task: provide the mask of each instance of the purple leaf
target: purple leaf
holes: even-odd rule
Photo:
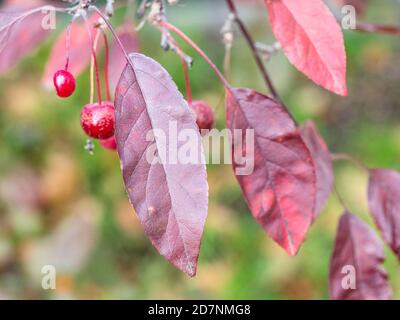
[[[370,210],[374,218],[376,224],[380,230],[385,241],[392,249],[400,260],[400,175],[398,172],[390,170],[377,169],[370,171],[368,194],[369,204]]]
[[[381,265],[385,260],[383,248],[378,238],[370,227],[351,213],[345,212],[342,216],[339,223],[334,250],[331,258],[330,267],[330,295],[332,299],[341,300],[386,300],[391,298],[391,290],[387,278],[387,273]]]
[[[226,105],[227,117],[227,127],[232,131],[239,129],[244,133],[238,138],[233,137],[233,166],[238,180],[253,216],[269,235],[291,255],[296,253],[304,239],[312,220],[316,195],[315,172],[311,156],[299,133],[296,129],[294,122],[283,106],[274,100],[268,97],[249,89],[232,89],[227,91]],[[246,145],[246,149],[254,151],[254,170],[244,175],[238,174],[237,169],[241,166],[238,160],[243,151],[239,144]],[[244,143],[250,133],[244,134],[246,130],[254,130],[254,146]]]
[[[12,67],[28,54],[36,49],[46,38],[50,31],[45,29],[42,26],[42,21],[45,16],[41,11],[42,11],[43,6],[33,8],[28,2],[28,5],[8,5],[1,8],[0,17],[0,74],[4,74]]]
[[[169,138],[165,141],[155,133],[155,142],[147,141],[146,136],[152,130],[160,130],[166,134],[171,133],[169,126],[176,124],[177,135],[189,130],[194,140],[190,146],[204,160],[203,147],[194,116],[168,73],[155,61],[141,54],[130,54],[131,63],[124,70],[116,90],[115,106],[116,110],[116,137],[126,190],[149,238],[158,251],[177,267],[191,276],[195,276],[201,240],[208,209],[208,188],[205,165],[199,161],[183,165],[180,157],[177,165],[170,161],[177,154],[170,150],[176,140]],[[150,164],[148,152],[153,149],[162,158],[163,153],[168,161]],[[188,142],[177,141],[178,150]]]
[[[110,89],[114,93],[122,72],[126,64],[126,59],[121,49],[115,40],[110,47],[110,54],[109,77]],[[137,34],[134,29],[130,24],[125,24],[120,26],[116,31],[119,38],[124,47],[127,52],[139,52],[139,40]]]
[[[311,153],[315,165],[316,173],[316,185],[317,189],[315,209],[313,219],[314,221],[321,212],[332,190],[334,178],[331,156],[327,146],[321,135],[313,122],[309,121],[300,127],[300,129],[303,140]]]

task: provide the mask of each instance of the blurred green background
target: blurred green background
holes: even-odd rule
[[[91,156],[83,149],[86,139],[79,125],[79,109],[89,101],[89,71],[77,78],[78,88],[73,97],[66,100],[58,99],[53,91],[46,91],[40,82],[48,55],[59,28],[35,55],[30,56],[0,79],[0,298],[143,299],[186,298],[193,299],[327,299],[329,265],[338,219],[343,210],[335,195],[331,196],[325,210],[311,229],[298,255],[291,258],[267,236],[251,216],[229,165],[213,165],[208,167],[210,191],[209,213],[202,245],[197,276],[193,280],[175,269],[150,246],[124,191],[117,155],[96,145],[95,155]],[[333,152],[348,152],[372,167],[388,167],[400,170],[400,42],[398,37],[345,31],[348,60],[349,97],[338,97],[314,85],[292,67],[280,51],[266,65],[282,97],[299,123],[309,118],[315,121]],[[194,1],[182,0],[179,5],[168,9],[169,20],[181,28],[205,50],[221,69],[224,53],[220,31],[227,14],[224,1]],[[367,175],[349,162],[335,163],[336,186],[349,208],[357,215],[373,225],[367,209],[366,192]],[[181,44],[196,60],[190,73],[195,99],[207,100],[213,106],[218,117],[217,128],[224,128],[223,88],[208,66],[190,48]],[[244,86],[267,92],[241,34],[235,33],[230,78],[234,86]],[[165,53],[159,48],[160,33],[147,24],[140,32],[141,52],[159,61],[171,74],[183,93],[184,86],[181,62],[174,53]],[[275,41],[269,29],[266,11],[259,0],[246,5],[244,0],[239,3],[241,15],[258,41],[269,44]],[[391,0],[372,1],[363,19],[371,22],[400,23],[400,6]],[[385,263],[396,298],[400,298],[400,273],[398,261],[392,252],[385,246],[387,259]],[[45,291],[41,287],[42,265],[53,264],[57,267],[57,289]],[[118,10],[114,22],[120,21],[124,10]]]

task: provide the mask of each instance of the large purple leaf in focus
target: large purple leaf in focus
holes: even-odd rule
[[[300,130],[303,140],[311,153],[315,165],[316,173],[316,185],[317,189],[315,209],[313,219],[314,221],[321,212],[332,190],[334,178],[331,155],[325,142],[314,123],[309,121],[300,126]]]
[[[45,16],[42,12],[44,1],[33,2],[29,1],[24,4],[10,4],[0,8],[0,74],[4,74],[11,68],[27,55],[36,49],[46,38],[50,31],[45,29],[42,26],[42,21]],[[36,6],[32,6],[32,4],[36,4]]]
[[[389,285],[387,273],[381,265],[385,261],[383,248],[379,239],[369,226],[351,213],[345,212],[342,216],[339,223],[334,250],[331,258],[329,279],[330,283],[330,298],[337,300],[383,300],[390,299],[391,295],[391,289]],[[352,281],[350,277],[354,277]]]
[[[203,147],[194,116],[168,73],[155,61],[141,54],[130,54],[130,62],[124,70],[116,90],[115,108],[116,126],[116,137],[125,185],[131,202],[134,207],[149,238],[158,251],[177,267],[191,276],[195,276],[201,240],[208,209],[208,188],[204,158]],[[167,159],[174,158],[174,152],[169,150],[177,140],[171,139],[163,140],[156,134],[154,143],[146,138],[150,130],[160,130],[168,135],[170,125],[176,124],[178,134],[189,130],[194,140],[191,145],[201,158],[189,164],[183,164],[180,160],[177,165],[170,161],[150,164],[148,157],[148,150],[154,149],[160,156],[164,151]],[[186,143],[180,140],[176,142],[179,149]]]
[[[375,170],[371,170],[369,178],[368,197],[370,210],[374,218],[376,224],[380,230],[383,238],[388,245],[390,246],[400,260],[400,173],[392,170],[376,169]]]
[[[228,89],[226,101],[227,126],[233,133],[233,166],[237,178],[253,216],[269,235],[291,255],[296,253],[304,239],[313,217],[316,194],[315,170],[310,153],[297,130],[294,122],[284,107],[274,100],[250,89]],[[237,169],[241,167],[237,160],[243,152],[243,145],[248,150],[254,149],[254,170],[246,174],[238,174]],[[254,145],[246,145],[247,134],[245,130],[254,130]],[[242,132],[241,136],[235,138],[234,129]]]
[[[114,40],[110,48],[109,71],[109,79],[110,89],[114,93],[122,72],[126,64],[126,58],[118,44],[117,41]],[[117,35],[124,47],[125,51],[130,52],[139,52],[139,40],[137,34],[132,25],[128,24],[124,24],[116,30]]]

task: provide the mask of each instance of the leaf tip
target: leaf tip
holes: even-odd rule
[[[190,263],[189,263],[184,271],[190,278],[194,278],[196,276],[197,272],[197,265],[194,266]]]
[[[285,251],[286,251],[289,256],[293,257],[297,255],[300,249],[301,245],[305,240],[305,233],[303,236],[295,241],[292,241],[295,239],[288,239],[290,240],[287,246],[284,246]]]
[[[336,94],[344,97],[348,96],[348,94],[347,85],[345,84],[342,86],[340,86],[334,90],[332,91]]]
[[[294,248],[292,244],[289,248],[286,248],[286,252],[287,252],[289,256],[293,257],[296,256],[299,250],[299,247],[295,248]]]

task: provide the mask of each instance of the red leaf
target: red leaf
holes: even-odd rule
[[[331,155],[325,142],[321,136],[318,130],[313,122],[309,121],[300,127],[301,135],[311,154],[313,159],[316,171],[316,190],[317,188],[315,209],[313,219],[314,221],[321,212],[332,190],[334,178]]]
[[[285,109],[275,100],[249,89],[232,89],[227,91],[226,107],[227,115],[227,127],[232,131],[239,128],[244,133],[247,129],[254,130],[254,170],[246,175],[236,175],[253,216],[269,235],[291,255],[295,254],[303,240],[312,220],[314,209],[316,189],[314,168],[310,153],[297,130],[293,121]],[[233,139],[233,165],[235,172],[240,165],[236,159],[237,154],[242,154],[242,148],[238,147],[238,143],[246,140],[245,133],[240,139]]]
[[[126,64],[126,59],[121,49],[116,41],[114,41],[111,46],[110,51],[109,79],[110,88],[112,92],[114,92]],[[139,52],[139,42],[137,34],[134,29],[130,24],[124,24],[118,28],[116,32],[124,47],[127,52]]]
[[[383,300],[390,299],[391,295],[391,289],[387,280],[387,273],[380,264],[385,261],[383,248],[378,238],[370,227],[351,213],[345,212],[342,216],[339,223],[334,250],[330,264],[330,295],[332,299],[339,300]],[[355,276],[353,282],[349,281],[351,276]],[[350,286],[351,282],[354,286]]]
[[[88,32],[83,21],[73,21],[71,25],[70,32],[69,68],[68,70],[73,74],[75,78],[90,64],[91,58],[91,45]],[[49,88],[53,86],[53,77],[55,72],[61,69],[64,69],[66,62],[66,48],[67,28],[60,35],[53,46],[46,68],[43,80],[45,86]],[[95,14],[88,19],[88,25],[91,26],[98,21],[99,16]],[[92,38],[94,38],[97,31],[95,28],[91,28]],[[101,41],[99,41],[98,48],[101,44]]]
[[[368,192],[369,206],[375,221],[382,234],[382,236],[386,243],[390,246],[400,260],[400,175],[398,172],[390,170],[377,169],[370,172]]]
[[[322,0],[305,1],[283,0],[265,0],[268,8],[269,16],[273,32],[282,46],[287,57],[294,66],[317,84],[335,93],[343,96],[347,95],[346,82],[346,59],[343,36],[341,29],[335,18],[331,13]]]
[[[132,66],[128,65],[124,70],[116,90],[115,106],[116,110],[116,137],[126,190],[149,238],[158,251],[177,267],[191,276],[195,276],[201,240],[208,208],[208,189],[205,165],[198,162],[194,164],[174,164],[169,161],[158,164],[150,164],[146,156],[148,148],[155,148],[157,153],[161,155],[165,152],[167,159],[175,154],[168,149],[177,141],[169,139],[165,142],[156,135],[155,142],[148,142],[146,136],[150,130],[161,130],[166,134],[171,133],[168,126],[176,120],[178,134],[186,129],[190,130],[196,141],[195,148],[203,158],[203,148],[193,114],[169,75],[157,62],[140,54],[130,54]],[[178,141],[179,149],[184,145],[183,141]]]
[[[42,26],[42,21],[45,16],[41,11],[44,6],[38,7],[43,2],[37,2],[38,6],[34,7],[32,3],[24,4],[11,4],[1,8],[0,17],[0,74],[4,74],[7,71],[22,59],[37,48],[46,38],[49,33],[49,30],[45,30]]]

